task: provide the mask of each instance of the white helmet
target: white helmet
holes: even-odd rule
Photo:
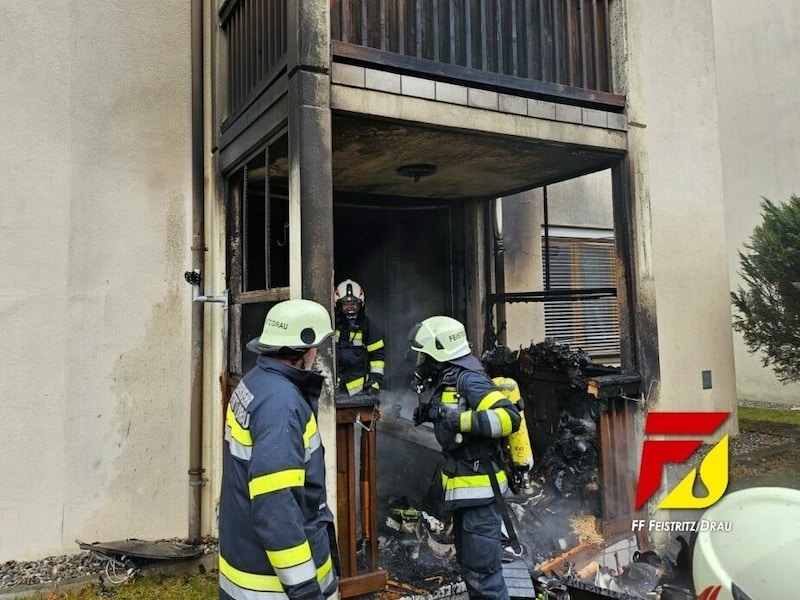
[[[276,304],[268,311],[261,336],[252,340],[247,344],[247,348],[256,353],[262,353],[287,348],[295,350],[303,350],[321,345],[325,340],[333,334],[333,329],[328,311],[319,303],[304,299],[291,299]]]
[[[458,321],[448,316],[433,316],[424,320],[413,328],[409,335],[412,350],[425,354],[439,362],[445,362],[469,355],[471,351],[464,326]]]
[[[353,319],[357,316],[359,311],[364,307],[365,297],[364,291],[360,284],[351,279],[346,279],[337,285],[334,291],[334,296],[337,308],[348,318]]]
[[[795,594],[790,591],[796,587],[796,575],[800,550],[800,490],[781,487],[755,487],[729,493],[705,511],[698,523],[698,533],[692,549],[692,580],[699,598],[719,600],[737,600],[787,598]]]

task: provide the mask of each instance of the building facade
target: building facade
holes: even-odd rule
[[[544,289],[542,229],[561,240],[613,240],[613,304],[618,312],[618,362],[642,377],[643,410],[736,410],[729,303],[725,226],[711,2],[654,3],[644,0],[433,2],[368,3],[247,0],[82,4],[65,0],[42,7],[6,2],[0,10],[10,28],[1,71],[5,86],[0,101],[14,143],[2,149],[8,293],[3,299],[3,357],[12,401],[4,404],[3,432],[12,450],[3,460],[12,483],[0,496],[6,534],[0,542],[0,561],[76,551],[75,539],[163,538],[214,532],[225,399],[252,360],[242,349],[274,302],[295,296],[331,305],[334,280],[352,276],[367,289],[369,310],[383,319],[388,343],[387,405],[408,414],[406,333],[414,321],[442,312],[464,320],[476,351],[485,346],[487,310],[493,293]],[[507,344],[514,346],[544,337],[548,303],[500,303],[490,315],[498,324],[505,309]],[[329,452],[329,481],[336,481],[333,390],[325,388],[320,405],[320,430]],[[506,266],[498,272],[491,244],[501,203]],[[321,351],[317,366],[333,374],[333,351]]]
[[[761,223],[761,197],[777,202],[783,202],[800,189],[797,176],[800,159],[800,116],[794,108],[800,82],[793,67],[792,58],[800,47],[800,37],[793,26],[800,17],[800,8],[794,3],[775,1],[753,5],[743,1],[725,2],[713,2],[717,74],[719,89],[720,136],[722,150],[729,273],[733,290],[742,284],[738,253],[743,250],[755,226]],[[734,332],[737,393],[740,399],[763,400],[794,405],[800,404],[800,387],[797,383],[785,385],[778,380],[771,369],[763,366],[760,353],[749,354],[740,334]]]

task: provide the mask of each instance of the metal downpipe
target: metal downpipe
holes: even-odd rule
[[[503,226],[502,213],[502,197],[497,197],[493,203],[494,264],[495,286],[495,292],[499,295],[505,294],[505,275],[504,252]],[[495,304],[497,323],[497,342],[502,345],[506,345],[506,333],[507,329],[506,316],[506,308],[505,301],[501,300]]]
[[[192,270],[201,275],[204,271],[205,248],[204,227],[204,162],[203,41],[203,1],[192,1],[191,6],[191,125],[192,129],[191,148],[192,210]],[[201,534],[201,505],[204,468],[202,463],[203,387],[204,303],[192,301],[191,314],[191,364],[189,466],[189,478],[188,537],[191,544],[199,541]]]

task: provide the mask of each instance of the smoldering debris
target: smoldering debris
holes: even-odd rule
[[[489,375],[511,377],[517,381],[524,401],[524,412],[537,460],[532,475],[551,487],[564,498],[577,499],[587,511],[598,510],[600,481],[599,470],[600,453],[597,430],[597,420],[608,407],[606,402],[587,393],[587,383],[590,377],[618,371],[616,368],[595,364],[587,353],[551,339],[514,351],[504,346],[497,346],[484,354],[482,360]]]
[[[534,476],[548,483],[564,498],[576,498],[590,510],[596,508],[599,485],[599,449],[595,422],[585,418],[577,419],[565,412],[558,426],[555,441],[547,447],[541,460],[537,462],[534,468]]]
[[[684,598],[675,594],[690,593],[686,559],[688,544],[681,538],[678,554],[673,558],[650,551],[633,553],[632,562],[622,565],[617,557],[611,566],[600,563],[607,541],[598,533],[596,516],[581,511],[580,503],[541,488],[534,497],[508,496],[506,501],[517,535],[524,549],[521,559],[530,574],[536,590],[545,592],[544,598],[570,598],[570,592],[589,591],[594,594],[574,597],[614,598],[620,600],[667,598]],[[436,515],[417,507],[407,497],[393,500],[381,529],[379,543],[382,567],[388,572],[389,584],[383,600],[407,597],[433,598],[444,589],[455,589],[461,581],[456,560],[451,518],[447,514]],[[571,561],[578,547],[591,551],[579,570]],[[595,560],[591,560],[591,552],[595,552]],[[509,554],[507,560],[517,560]]]
[[[543,568],[549,569],[548,577],[556,577],[550,597],[555,597],[556,586],[567,587],[567,575],[574,584],[605,590],[611,595],[598,597],[639,598],[626,590],[650,585],[655,566],[645,562],[624,570],[620,565],[609,571],[600,569],[598,560],[593,569],[581,569],[582,578],[578,579],[574,570],[562,571],[577,548],[602,552],[605,541],[598,531],[601,486],[598,423],[609,409],[609,398],[602,394],[595,396],[588,392],[589,383],[605,376],[620,376],[619,368],[595,364],[587,354],[551,339],[516,351],[500,345],[483,355],[482,360],[489,376],[512,377],[519,384],[526,421],[535,455],[532,495],[506,496],[506,502],[517,535],[524,549],[521,559],[533,575]],[[386,510],[387,519],[380,524],[381,566],[388,571],[390,580],[426,590],[431,596],[444,586],[452,586],[460,581],[450,518],[440,503],[440,478],[434,474],[430,484],[438,487],[419,494],[425,497],[393,499]],[[608,587],[595,586],[595,579],[609,576]],[[659,575],[657,587],[666,580]]]

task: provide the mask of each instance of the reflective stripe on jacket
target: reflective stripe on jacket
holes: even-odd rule
[[[520,424],[520,415],[517,407],[503,395],[483,371],[480,362],[461,359],[469,368],[452,364],[446,370],[436,391],[444,409],[456,410],[460,413],[457,431],[448,424],[446,419],[440,419],[435,425],[436,436],[445,453],[446,459],[442,474],[445,503],[449,509],[487,504],[493,501],[495,497],[489,476],[489,469],[495,472],[501,493],[505,493],[508,488],[507,475],[494,459],[488,466],[485,459],[496,446],[498,440],[517,430]],[[461,442],[456,436],[461,433]]]
[[[315,414],[322,378],[319,374],[292,368],[274,359],[260,356],[256,367],[247,374],[232,395],[226,412],[222,483],[219,511],[219,588],[228,596],[237,600],[253,600],[329,596],[336,591],[337,581],[333,566],[329,534],[333,519],[327,504],[324,457]]]

